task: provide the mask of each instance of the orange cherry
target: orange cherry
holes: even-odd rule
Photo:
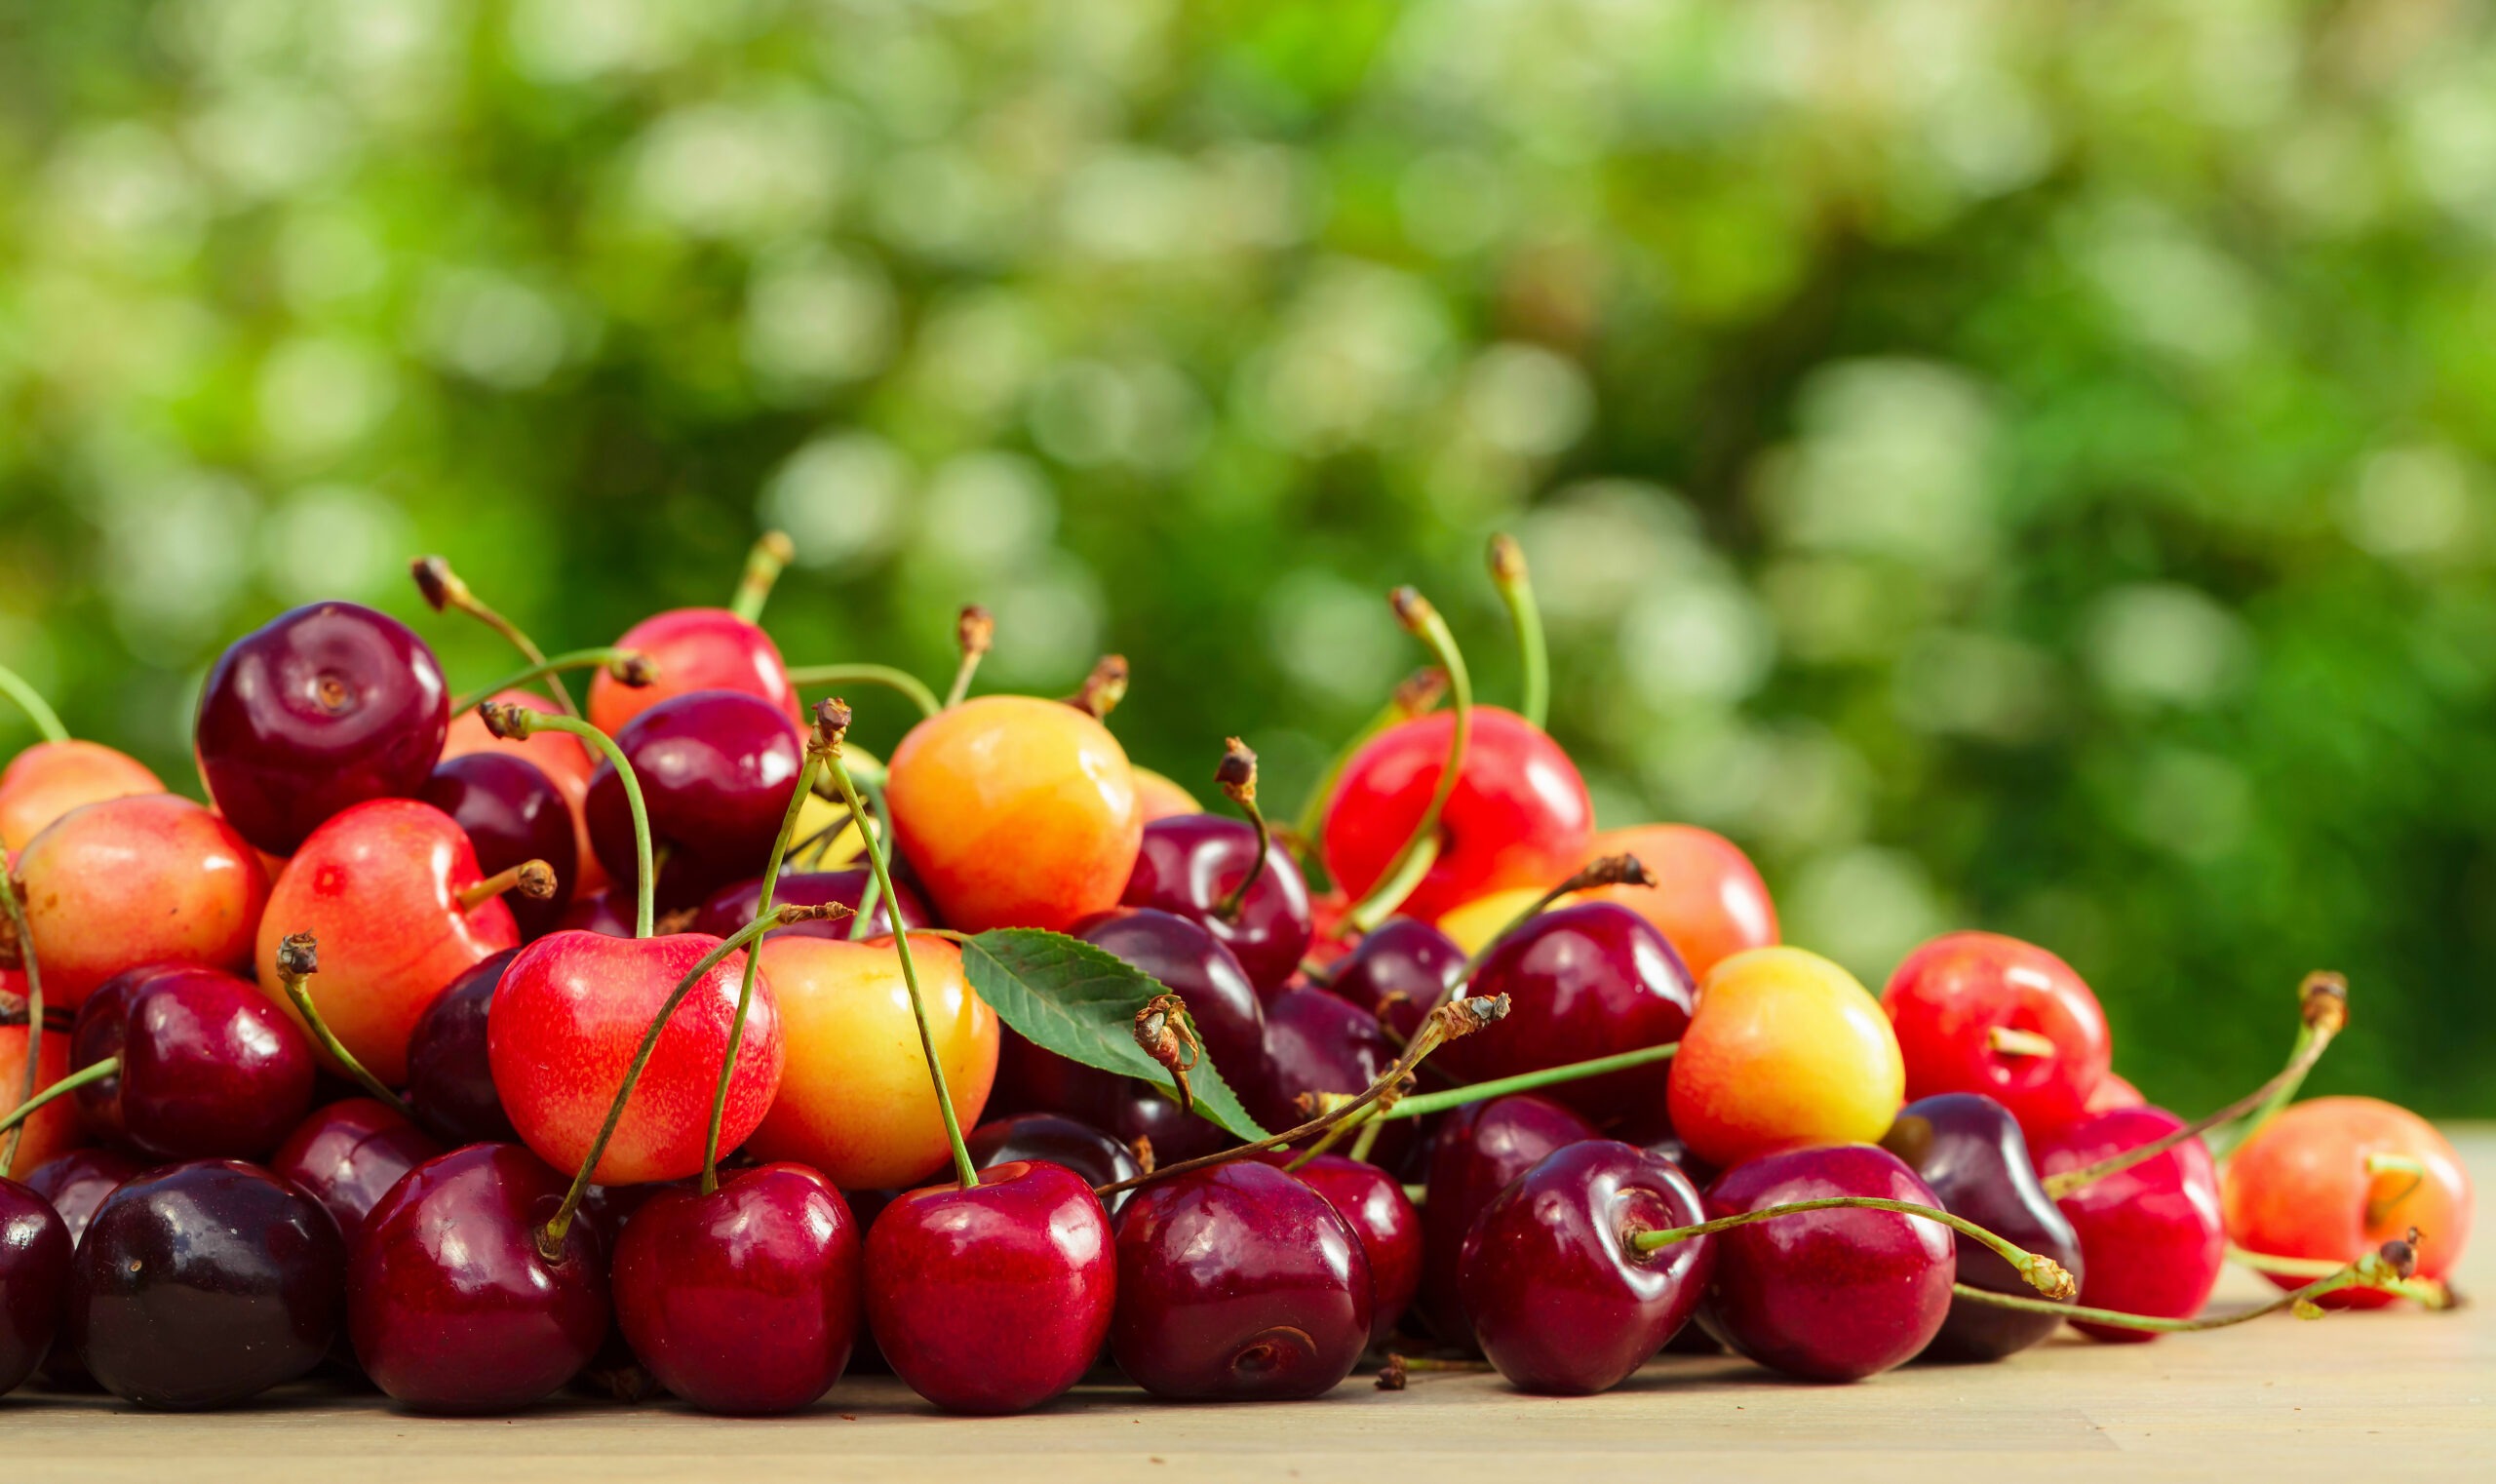
[[[1882,1006],[1850,972],[1824,957],[1791,947],[1747,950],[1720,961],[1699,986],[1696,1007],[1672,1064],[1667,1096],[1673,1128],[1696,1156],[1710,1164],[1728,1168],[1763,1153],[1805,1146],[1878,1142],[1903,1102],[1904,1071],[1899,1045]]]
[[[1133,770],[1117,740],[1091,715],[1060,702],[995,694],[967,701],[921,722],[904,737],[889,763],[886,792],[898,842],[946,923],[969,932],[1012,925],[1063,930],[1086,916],[1117,905],[1138,854],[1143,825]]]
[[[774,989],[785,1056],[778,1096],[745,1147],[760,1161],[794,1160],[819,1169],[844,1190],[906,1187],[947,1162],[948,1143],[893,940],[887,936],[857,942],[783,933],[765,938],[760,949],[761,969]],[[914,933],[910,944],[933,1036],[961,1127],[976,1126],[994,1078],[999,1050],[999,1022],[965,979],[959,951],[946,939]]]
[[[1694,974],[1702,977],[1719,961],[1744,950],[1774,945],[1779,941],[1778,918],[1764,880],[1746,854],[1725,837],[1699,827],[1683,824],[1648,824],[1605,832],[1595,837],[1589,857],[1633,854],[1658,881],[1657,887],[1614,886],[1593,889],[1587,897],[1618,901],[1648,918],[1674,946]]]
[[[1159,819],[1203,812],[1202,805],[1189,791],[1165,775],[1148,768],[1137,766],[1132,769],[1135,781],[1138,812],[1142,822],[1148,824]]]
[[[115,749],[86,740],[37,742],[18,755],[0,774],[0,847],[18,851],[58,817],[84,804],[136,795],[163,794],[166,787],[149,768]]]
[[[15,1159],[0,1177],[20,1180],[37,1167],[88,1141],[76,1117],[75,1097],[65,1095],[27,1117]],[[17,1023],[0,1020],[0,1113],[20,1104],[27,1035],[21,998],[16,1001]],[[70,1070],[70,1035],[65,1031],[51,1031],[43,1034],[37,1092],[60,1080]],[[0,974],[0,994],[22,996],[24,986],[21,974]]]
[[[2236,1150],[2223,1170],[2221,1194],[2228,1238],[2241,1248],[2257,1254],[2346,1263],[2415,1228],[2420,1231],[2417,1277],[2439,1280],[2451,1271],[2466,1247],[2474,1213],[2469,1177],[2452,1146],[2433,1125],[2405,1109],[2368,1097],[2332,1096],[2294,1105],[2270,1120]],[[2322,1300],[2368,1308],[2391,1302],[2392,1294],[2357,1288]],[[2300,1287],[2309,1277],[2271,1274],[2282,1287]]]
[[[253,937],[270,889],[257,854],[225,821],[199,802],[156,793],[110,800],[76,807],[41,832],[20,852],[16,867],[49,1003],[75,1009],[97,986],[125,969],[158,961],[181,961],[239,970],[251,960]]]
[[[552,728],[534,730],[526,738],[507,739],[494,736],[473,707],[451,718],[443,754],[444,760],[478,752],[505,752],[536,764],[562,795],[572,817],[578,865],[571,892],[575,901],[609,885],[609,878],[591,845],[587,824],[586,798],[596,764],[580,738]],[[488,698],[497,704],[519,704],[533,710],[549,710],[548,697],[521,689],[504,689]]]

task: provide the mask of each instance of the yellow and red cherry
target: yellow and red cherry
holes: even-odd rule
[[[596,766],[580,737],[550,728],[531,731],[526,738],[495,737],[475,708],[453,715],[445,745],[443,762],[485,753],[504,753],[534,764],[561,793],[572,817],[577,864],[570,885],[575,898],[605,888],[609,880],[591,844],[585,800]],[[487,698],[494,704],[517,704],[533,711],[545,708],[547,698],[527,690],[504,689]]]
[[[436,658],[421,639],[394,618],[353,604],[328,602],[293,609],[230,645],[212,670],[202,695],[194,739],[198,762],[213,801],[245,840],[273,854],[288,856],[323,822],[352,805],[375,799],[415,796],[441,756],[448,724],[449,695]]]
[[[1580,773],[1555,741],[1524,718],[1497,707],[1476,706],[1470,711],[1470,736],[1459,776],[1440,816],[1438,856],[1399,910],[1426,921],[1468,900],[1504,889],[1546,886],[1569,877],[1589,857],[1593,810]],[[1429,804],[1444,768],[1454,719],[1450,713],[1433,713],[1389,726],[1361,747],[1347,762],[1328,804],[1322,834],[1323,858],[1336,883],[1356,899],[1368,893],[1394,861]]]
[[[1803,1146],[1875,1142],[1888,1130],[1902,1101],[1903,1071],[1897,1039],[1878,1001],[1842,966],[1801,949],[1774,947],[1746,951],[1721,961],[1700,984],[1696,1010],[1671,1066],[1667,1096],[1672,1128],[1696,1157],[1726,1170],[1770,1152]]]
[[[1257,866],[1260,838],[1251,823],[1227,817],[1191,812],[1152,819],[1145,825],[1133,868],[1121,896],[1126,905],[1162,910],[1195,921],[1230,950],[1261,994],[1276,994],[1299,969],[1314,932],[1306,884],[1289,850],[1276,843],[1267,849],[1265,864],[1245,892],[1231,898]]]
[[[254,936],[271,890],[257,855],[225,820],[191,801],[161,794],[113,799],[76,808],[45,829],[17,857],[16,872],[49,1003],[74,1010],[95,988],[126,969],[168,960],[242,970],[252,961]]]
[[[372,1098],[350,1098],[318,1108],[295,1127],[269,1161],[269,1168],[317,1199],[332,1216],[351,1252],[373,1206],[410,1170],[446,1152],[441,1144],[399,1113]]]
[[[470,839],[481,872],[489,879],[533,860],[547,864],[554,877],[552,895],[541,898],[516,892],[505,898],[524,939],[537,938],[554,929],[571,901],[577,870],[577,853],[571,814],[558,787],[534,763],[506,754],[481,753],[445,761],[434,770],[419,798],[450,817]]]
[[[759,626],[724,608],[684,608],[659,613],[633,626],[613,646],[644,655],[657,672],[653,683],[638,687],[626,684],[603,667],[596,673],[589,690],[588,721],[614,736],[641,714],[672,698],[706,690],[733,691],[760,700],[798,724],[804,720],[800,699],[775,642]]]
[[[918,723],[904,738],[890,760],[885,790],[897,843],[943,920],[966,932],[1017,926],[1060,930],[1118,903],[1137,860],[1142,829],[1132,769],[1116,739],[1091,715],[1056,701],[994,694],[963,702]]]
[[[2031,1133],[2059,1127],[2081,1116],[2111,1062],[2111,1042],[2104,1015],[2093,993],[2068,964],[2045,949],[2004,935],[1965,930],[1943,935],[1917,948],[1898,965],[1881,998],[1899,1041],[1909,1100],[1955,1092],[1983,1094],[2002,1104]]]
[[[272,890],[260,924],[257,959],[262,990],[292,1017],[295,1014],[279,976],[278,950],[288,935],[309,932],[319,940],[321,971],[307,982],[315,1007],[350,1054],[382,1081],[395,1087],[407,1081],[409,1043],[417,1023],[437,996],[465,969],[521,941],[514,915],[482,870],[468,837],[447,813],[412,799],[381,799],[355,805],[323,824],[304,840]]]
[[[2351,1262],[2416,1228],[2417,1277],[2431,1282],[2447,1277],[2467,1247],[2474,1214],[2468,1173],[2449,1141],[2430,1123],[2405,1109],[2367,1097],[2333,1096],[2294,1105],[2269,1120],[2235,1150],[2221,1175],[2222,1206],[2228,1239],[2249,1253],[2339,1263]],[[2394,1298],[2381,1290],[2359,1288],[2323,1296],[2324,1307],[2379,1307]],[[2302,1286],[2308,1278],[2266,1273],[2284,1289]]]
[[[2195,1138],[2057,1197],[2056,1203],[2079,1236],[2086,1268],[2077,1302],[2086,1307],[2155,1317],[2188,1318],[2197,1314],[2209,1297],[2223,1266],[2227,1239],[2214,1162],[2204,1141]],[[2090,1115],[2031,1142],[2037,1169],[2048,1181],[2165,1137],[2183,1126],[2183,1120],[2164,1110],[2141,1106]],[[2075,1327],[2096,1340],[2137,1344],[2158,1338],[2156,1332],[2076,1322]]]
[[[801,733],[786,712],[745,693],[706,689],[674,697],[638,714],[613,739],[640,781],[653,847],[663,856],[657,894],[662,910],[693,906],[722,886],[761,873],[804,762]],[[628,794],[612,762],[602,761],[589,788],[587,806],[593,843],[619,892],[631,892],[637,883],[637,844]]]
[[[310,1109],[316,1073],[312,1041],[252,983],[216,969],[176,966],[120,977],[86,1000],[73,1031],[73,1072],[116,1057],[118,1072],[74,1093],[82,1120],[112,1141],[160,1161],[205,1158],[261,1159],[277,1147]]]
[[[117,750],[95,742],[66,739],[35,743],[19,754],[0,774],[0,847],[12,852],[22,849],[35,836],[58,817],[84,804],[132,796],[165,793],[164,785],[150,769]]]
[[[1619,884],[1591,888],[1575,900],[1611,900],[1635,910],[1665,935],[1695,976],[1703,977],[1716,963],[1737,952],[1774,945],[1779,941],[1778,919],[1772,898],[1756,867],[1738,846],[1712,831],[1687,824],[1651,824],[1603,832],[1594,837],[1590,857],[1627,855],[1636,858],[1656,880],[1654,885]]]
[[[8,1168],[0,1170],[0,1178],[27,1180],[39,1168],[78,1149],[87,1140],[70,1094],[54,1100],[25,1118],[19,1146]],[[0,1102],[15,1108],[23,1089],[19,1079],[25,1065],[27,1034],[22,999],[0,998]],[[71,1035],[66,1031],[43,1031],[36,1089],[38,1094],[62,1079],[71,1070]],[[10,985],[0,990],[21,990],[22,985]]]
[[[770,936],[760,945],[761,971],[773,988],[785,1059],[777,1098],[744,1143],[758,1160],[806,1163],[848,1190],[899,1187],[926,1176],[945,1162],[949,1146],[893,940]],[[996,1074],[1000,1023],[966,981],[959,950],[946,939],[913,934],[911,948],[932,1037],[960,1125],[976,1125]],[[745,1057],[753,1056],[754,1030],[750,1020]]]

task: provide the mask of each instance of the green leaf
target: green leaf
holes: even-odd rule
[[[1100,948],[1062,934],[1034,929],[994,929],[961,940],[962,958],[971,985],[1009,1027],[1044,1049],[1096,1068],[1171,1087],[1171,1074],[1136,1044],[1133,1035],[1133,1017],[1151,996],[1168,992],[1159,982]],[[1267,1134],[1246,1112],[1207,1055],[1188,1074],[1197,1113],[1242,1139],[1256,1140]]]

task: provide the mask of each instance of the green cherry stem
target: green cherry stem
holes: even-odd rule
[[[610,646],[599,646],[569,651],[541,659],[455,701],[453,712],[472,710],[483,701],[510,688],[540,683],[546,683],[568,704],[568,694],[555,679],[560,672],[604,667],[620,683],[638,689],[654,683],[659,673],[657,665],[639,650]],[[576,713],[567,709],[565,714],[576,718]]]
[[[730,609],[735,616],[749,623],[755,623],[760,617],[777,580],[795,556],[794,544],[784,532],[771,530],[763,533],[750,549]]]
[[[26,983],[27,1047],[20,1103],[31,1103],[38,1091],[45,1007],[41,971],[16,879],[0,862],[0,903],[5,903],[5,909]],[[6,1178],[13,1169],[22,1136],[22,1123],[11,1125],[4,1146],[0,1146],[0,1178]]]
[[[2029,1299],[2023,1296],[1996,1293],[1954,1282],[1954,1298],[1991,1307],[2056,1315],[2069,1320],[2156,1333],[2189,1333],[2230,1327],[2288,1308],[2302,1318],[2320,1318],[2325,1311],[2315,1301],[2328,1294],[2355,1287],[2372,1287],[2399,1291],[2409,1287],[2394,1264],[2371,1252],[2315,1281],[2265,1304],[2221,1314],[2187,1319],[2137,1314]]]
[[[491,734],[503,739],[524,739],[536,730],[557,730],[579,737],[600,753],[614,768],[626,792],[635,837],[637,876],[636,938],[647,938],[653,934],[655,918],[654,902],[656,872],[646,807],[635,769],[614,741],[597,727],[573,718],[554,716],[512,703],[485,701],[476,708]]]
[[[893,939],[941,1116],[962,1190],[979,1186],[976,1166],[967,1152],[917,979],[907,925],[895,911]],[[897,901],[891,884],[883,841],[878,833],[864,828],[865,804],[841,759],[840,748],[852,715],[846,704],[835,698],[817,704],[816,718],[826,762],[852,814],[862,820],[862,840],[875,883],[885,899]]]
[[[1538,729],[1544,726],[1548,713],[1549,672],[1547,645],[1523,549],[1513,538],[1504,533],[1492,536],[1487,557],[1492,579],[1509,611],[1520,649],[1522,680],[1521,715]]]
[[[956,639],[960,656],[956,673],[944,701],[946,709],[960,704],[967,695],[973,678],[994,641],[994,623],[990,611],[977,604],[962,607],[957,618]]]
[[[878,822],[889,817],[881,781],[867,778],[861,771],[847,774],[850,786],[862,794],[874,812],[872,816],[860,817],[859,828],[863,852],[873,856]],[[859,910],[848,934],[853,942],[874,936],[870,926],[878,908],[888,893],[884,878],[872,870],[862,892]],[[888,919],[898,932],[904,920],[898,911],[888,911]]]
[[[117,1073],[120,1067],[119,1057],[110,1057],[73,1073],[21,1103],[0,1118],[0,1130],[15,1131],[29,1117],[48,1104],[79,1088],[100,1080]]]
[[[1379,1120],[1419,1117],[1488,1099],[1659,1063],[1673,1058],[1680,1044],[1675,1041],[1405,1098],[1376,1115]]]
[[[2008,1261],[2031,1286],[2049,1297],[2067,1300],[2077,1293],[2076,1279],[2050,1257],[2031,1253],[1967,1219],[1931,1206],[1872,1196],[1832,1196],[1765,1207],[1685,1227],[1641,1230],[1629,1237],[1631,1248],[1644,1254],[1674,1243],[1785,1216],[1836,1209],[1870,1209],[1925,1218],[1944,1225],[1978,1241]],[[2058,1313],[2067,1310],[2068,1304],[2047,1306]]]
[[[1389,727],[1432,711],[1446,694],[1449,683],[1447,673],[1435,666],[1420,669],[1399,683],[1387,701],[1337,750],[1290,829],[1294,838],[1304,842],[1315,840],[1322,831],[1326,810],[1342,775],[1353,756],[1373,738]]]
[[[371,1073],[343,1045],[318,1010],[306,982],[319,971],[316,938],[310,933],[294,933],[283,938],[276,955],[275,967],[287,996],[316,1042],[369,1094],[413,1123],[417,1117],[411,1106]]]
[[[792,668],[788,673],[793,684],[801,687],[821,685],[875,684],[898,692],[913,703],[923,717],[934,717],[943,706],[932,689],[916,677],[893,666],[870,663],[852,663]]]
[[[21,708],[46,741],[56,743],[69,740],[69,734],[56,712],[35,688],[15,671],[0,665],[0,694],[5,694]]]
[[[479,599],[440,555],[415,558],[410,564],[411,575],[428,605],[438,613],[455,607],[496,632],[534,667],[544,667],[548,659],[540,647],[514,623]],[[566,687],[552,672],[537,675],[566,716],[580,715]],[[462,704],[453,711],[468,709]]]
[[[1364,932],[1375,928],[1395,911],[1425,877],[1441,845],[1439,827],[1440,816],[1460,778],[1469,737],[1472,698],[1469,677],[1455,638],[1433,605],[1410,586],[1396,588],[1390,599],[1400,623],[1431,648],[1447,675],[1454,720],[1446,758],[1434,792],[1403,846],[1366,897],[1350,909],[1347,919]]]

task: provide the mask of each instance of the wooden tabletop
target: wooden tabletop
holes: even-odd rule
[[[812,1412],[775,1421],[722,1421],[668,1404],[633,1409],[566,1400],[510,1419],[450,1421],[399,1414],[377,1397],[307,1385],[221,1414],[154,1416],[103,1399],[21,1393],[0,1401],[0,1484],[55,1481],[460,1481],[807,1479],[993,1484],[1023,1476],[1094,1480],[1355,1480],[1362,1484],[1543,1483],[1563,1478],[1808,1478],[1817,1482],[2235,1477],[2258,1484],[2283,1479],[2496,1480],[2496,1307],[2443,1312],[2341,1313],[2311,1323],[2279,1315],[2237,1328],[2123,1347],[2061,1338],[2008,1363],[1985,1367],[1910,1366],[1861,1385],[1789,1383],[1737,1360],[1664,1358],[1614,1393],[1575,1401],[1523,1397],[1485,1376],[1416,1375],[1404,1392],[1380,1392],[1364,1373],[1320,1403],[1222,1406],[1159,1405],[1125,1387],[1087,1387],[1034,1416],[975,1422],[938,1417],[889,1378],[846,1380]],[[2479,1191],[2496,1187],[2496,1126],[2456,1133]],[[2496,1234],[2482,1232],[2457,1286],[2482,1295],[2496,1289]],[[2231,1271],[2217,1305],[2269,1296],[2261,1280]]]

